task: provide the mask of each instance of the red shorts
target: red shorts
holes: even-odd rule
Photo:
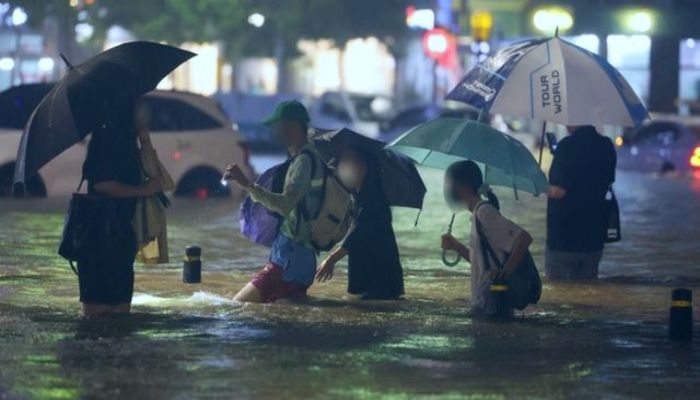
[[[297,283],[284,281],[283,278],[283,269],[272,263],[268,263],[264,268],[253,277],[250,283],[259,290],[264,303],[270,303],[285,298],[290,298],[305,297],[308,287]]]

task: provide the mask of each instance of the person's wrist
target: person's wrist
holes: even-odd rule
[[[458,243],[457,250],[456,250],[461,256],[466,258],[465,256],[468,252],[468,251],[467,247],[463,244],[462,243]]]

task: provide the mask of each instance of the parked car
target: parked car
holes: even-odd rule
[[[441,117],[463,118],[473,120],[478,119],[478,110],[465,106],[450,106],[431,104],[420,104],[405,108],[400,111],[392,118],[382,125],[380,138],[386,142],[390,142],[417,125]]]
[[[162,161],[176,182],[175,196],[196,196],[201,198],[230,195],[232,189],[221,184],[221,176],[226,165],[232,161],[241,165],[250,177],[255,175],[250,163],[250,152],[246,142],[214,100],[192,93],[176,91],[154,91],[145,96],[145,100],[152,110],[151,130],[153,143]],[[23,128],[36,105],[51,88],[51,84],[21,85],[0,94],[0,196],[13,194],[14,163]],[[38,196],[68,194],[75,190],[80,180],[82,164],[85,157],[87,140],[71,147],[42,168],[38,175],[29,180],[25,187],[25,195]]]
[[[292,93],[269,95],[265,95],[235,92],[218,93],[213,96],[231,120],[235,121],[239,132],[243,135],[253,151],[257,153],[284,153],[285,149],[275,142],[270,129],[261,122],[272,113],[279,102],[294,99],[302,99],[301,95]]]
[[[326,92],[316,100],[312,102],[309,109],[312,125],[322,130],[331,130],[340,129],[345,127],[373,138],[379,137],[381,125],[392,118],[394,112],[393,102],[389,97],[374,95],[366,95],[343,92]]]
[[[660,115],[639,127],[629,130],[615,140],[618,146],[618,164],[621,169],[635,170],[647,172],[674,172],[684,173],[700,171],[700,118],[685,118]]]

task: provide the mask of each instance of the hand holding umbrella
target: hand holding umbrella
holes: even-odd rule
[[[424,165],[445,169],[454,162],[462,160],[472,160],[479,164],[484,173],[485,182],[492,185],[508,187],[512,188],[517,197],[517,189],[538,195],[547,191],[548,185],[546,178],[528,149],[515,139],[484,124],[457,118],[440,118],[417,126],[390,144],[388,148],[404,154]],[[443,253],[443,263],[448,266],[455,266],[461,259],[447,260],[447,249]],[[455,216],[454,212],[447,233],[451,233]]]
[[[312,138],[314,145],[328,163],[338,160],[343,150],[351,148],[359,149],[376,154],[379,164],[381,184],[388,203],[391,206],[422,209],[426,188],[412,160],[391,150],[385,148],[385,143],[365,136],[347,129],[342,130],[327,132]]]

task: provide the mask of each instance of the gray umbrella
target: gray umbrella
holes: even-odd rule
[[[389,205],[394,206],[421,209],[423,204],[426,188],[417,170],[414,162],[409,158],[384,147],[385,143],[378,140],[372,139],[345,128],[340,130],[323,133],[312,138],[314,144],[318,150],[328,163],[334,164],[343,150],[349,148],[360,149],[366,152],[374,153],[377,157],[380,173],[381,184]]]

